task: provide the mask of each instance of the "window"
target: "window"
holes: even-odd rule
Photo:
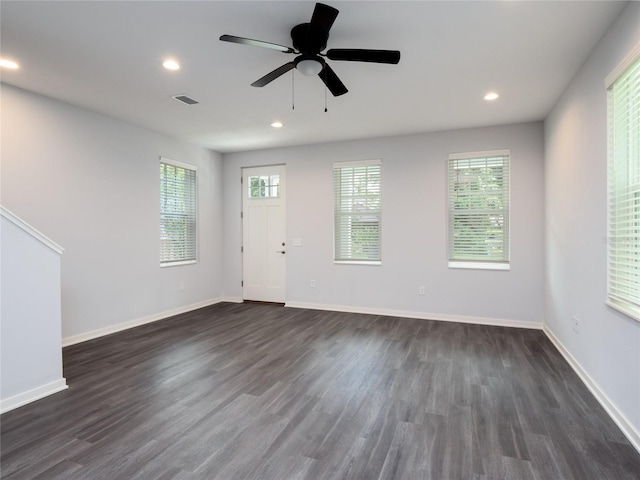
[[[608,164],[609,236],[608,249],[608,305],[640,321],[640,46],[607,78],[608,98]]]
[[[196,230],[196,167],[161,158],[160,169],[160,266],[169,266],[195,263],[197,259]]]
[[[449,218],[448,233],[449,267],[456,268],[509,269],[509,166],[510,154],[509,150],[449,155],[448,166],[448,192]]]
[[[381,160],[376,160],[366,161],[335,163],[333,168],[334,176],[334,260],[338,262],[380,264],[381,257]]]
[[[276,198],[280,196],[280,191],[279,187],[280,183],[280,176],[276,174],[277,175],[272,175],[250,176],[248,179],[248,198]]]

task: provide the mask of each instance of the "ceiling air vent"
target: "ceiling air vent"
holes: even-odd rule
[[[176,100],[181,102],[187,105],[194,105],[199,103],[198,101],[185,95],[178,95],[171,97]]]

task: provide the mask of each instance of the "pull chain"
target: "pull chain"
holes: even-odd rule
[[[326,113],[328,111],[327,106],[327,88],[325,84],[325,96],[324,94],[325,105],[324,112]]]
[[[293,69],[292,72],[292,110],[295,110],[295,69]],[[328,89],[326,85],[326,68],[324,72],[324,76],[325,83],[324,98],[324,112],[326,113],[328,112],[327,103],[327,91]]]
[[[328,90],[326,83],[327,75],[326,70],[327,72],[327,69],[325,65],[324,72],[324,79],[325,89],[324,94],[325,106],[324,111],[325,113],[328,111],[327,106],[327,88]]]
[[[295,80],[295,69],[292,69],[292,110],[295,110],[295,92],[294,88]]]

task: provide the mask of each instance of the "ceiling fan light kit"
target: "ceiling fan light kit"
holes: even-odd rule
[[[316,75],[320,73],[323,69],[323,65],[320,61],[313,58],[308,58],[298,57],[295,62],[295,67],[298,71],[304,75],[309,76]]]
[[[268,42],[230,35],[222,35],[219,40],[223,41],[266,48],[297,56],[294,60],[279,67],[251,84],[255,87],[263,87],[294,68],[306,76],[318,75],[331,93],[335,96],[341,96],[349,91],[323,57],[336,61],[349,61],[392,64],[398,64],[400,59],[400,52],[396,50],[346,49],[329,49],[326,53],[322,53],[326,48],[330,30],[339,12],[336,8],[320,3],[316,3],[310,22],[297,25],[291,29],[293,48]]]

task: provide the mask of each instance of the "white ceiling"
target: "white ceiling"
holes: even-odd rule
[[[301,1],[159,1],[30,2],[1,0],[1,55],[15,59],[22,67],[15,71],[2,70],[2,81],[223,152],[531,121],[543,119],[598,41],[628,2],[608,1],[460,1],[438,2],[325,1],[340,11],[329,38],[328,48],[400,49],[402,57],[399,65],[329,61],[350,92],[336,99],[328,94],[328,113],[324,113],[325,89],[320,79],[295,74],[295,111],[292,107],[292,73],[287,74],[263,88],[250,87],[251,83],[294,57],[276,51],[222,42],[219,35],[230,34],[291,46],[289,31],[296,24],[309,21],[315,2]],[[177,73],[165,70],[160,64],[171,56],[183,65]],[[202,102],[189,107],[170,98],[183,93]],[[499,91],[500,98],[491,104],[482,98],[489,90]],[[269,126],[273,120],[281,120],[286,126],[277,130]]]

